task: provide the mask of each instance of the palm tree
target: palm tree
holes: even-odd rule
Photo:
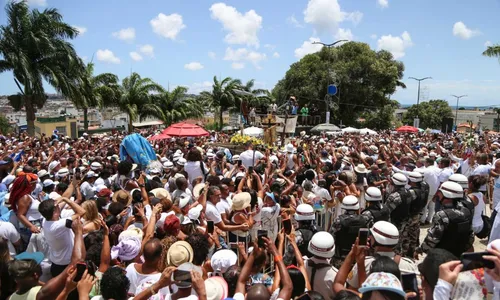
[[[488,57],[498,57],[500,61],[500,45],[496,44],[497,45],[488,46],[486,50],[481,54]]]
[[[142,111],[142,116],[153,116],[163,121],[167,125],[189,118],[201,118],[204,114],[203,108],[192,98],[188,98],[187,93],[188,89],[186,87],[178,86],[172,91],[164,91],[161,93],[152,97],[152,101],[143,106]]]
[[[0,62],[0,73],[6,71],[12,71],[15,82],[19,90],[19,94],[8,97],[11,104],[17,110],[25,108],[29,135],[35,135],[34,125],[36,109],[43,107],[47,99],[43,85],[44,80],[65,97],[72,98],[78,97],[79,90],[77,86],[83,82],[77,75],[81,72],[66,72],[71,65],[74,70],[83,70],[84,66],[73,47],[67,40],[75,38],[78,34],[78,30],[63,22],[63,16],[56,10],[52,8],[41,11],[35,9],[30,11],[26,1],[11,1],[6,6],[7,25],[0,26],[0,54],[3,58]]]
[[[134,72],[123,80],[121,86],[119,86],[119,97],[117,100],[117,104],[120,109],[128,115],[129,119],[128,130],[130,134],[133,130],[133,126],[132,123],[138,119],[143,119],[152,113],[147,110],[148,106],[146,106],[152,102],[153,93],[161,93],[165,91],[161,86],[153,81],[149,78],[143,78],[138,74]]]
[[[213,107],[218,108],[219,120],[219,128],[222,129],[223,123],[223,113],[231,108],[235,106],[238,98],[234,91],[241,87],[241,81],[237,79],[233,79],[230,77],[226,77],[220,82],[215,75],[211,93],[206,91],[199,94],[205,103],[211,103]]]
[[[88,131],[88,109],[94,107],[101,108],[115,104],[119,96],[118,82],[118,78],[116,75],[109,73],[104,73],[94,76],[94,63],[88,63],[82,75],[84,83],[80,87],[82,90],[81,97],[71,99],[76,107],[83,110],[84,120],[84,131]]]

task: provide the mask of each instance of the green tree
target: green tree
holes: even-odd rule
[[[113,105],[117,100],[119,96],[118,82],[118,78],[116,75],[109,73],[104,73],[94,76],[94,63],[88,63],[82,75],[84,84],[79,87],[82,88],[81,97],[72,99],[76,107],[83,110],[84,120],[84,130],[88,131],[88,108],[101,108]]]
[[[394,60],[392,54],[386,51],[373,51],[368,44],[356,42],[348,42],[339,47],[331,48],[324,47],[321,51],[307,55],[297,62],[291,65],[284,78],[278,82],[273,91],[279,103],[285,100],[291,95],[295,95],[300,105],[316,100],[320,110],[325,110],[324,101],[328,85],[334,82],[337,84],[339,92],[329,107],[337,107],[334,112],[334,119],[341,120],[347,125],[355,125],[357,118],[365,112],[380,108],[389,103],[390,97],[398,87],[405,88],[404,84],[400,81],[403,77],[404,67],[402,62]]]
[[[497,45],[488,46],[486,50],[481,54],[488,57],[498,57],[500,61],[500,45],[496,44]]]
[[[149,78],[142,78],[139,74],[134,72],[130,76],[123,79],[121,86],[119,86],[119,97],[117,100],[117,104],[120,109],[127,114],[129,118],[128,131],[133,133],[133,122],[151,115],[150,111],[144,109],[149,107],[146,105],[151,103],[153,98],[153,93],[163,93],[164,89],[158,84],[153,81]]]
[[[9,71],[13,72],[14,81],[19,89],[19,93],[9,97],[9,101],[15,110],[19,110],[24,107],[26,111],[26,117],[29,135],[35,135],[34,125],[36,109],[43,107],[47,99],[43,85],[43,81],[54,87],[59,93],[70,99],[79,97],[79,90],[78,85],[82,83],[78,75],[84,69],[84,65],[71,44],[67,40],[75,38],[78,34],[77,30],[64,22],[62,16],[57,10],[52,8],[41,11],[35,9],[30,11],[26,1],[12,1],[6,4],[7,25],[0,26],[0,54],[3,58],[0,62],[0,72]],[[79,72],[66,72],[70,67],[75,70],[79,68]]]
[[[388,104],[374,111],[365,113],[364,117],[366,122],[362,125],[368,128],[379,130],[384,130],[389,129],[394,126],[394,113],[396,109],[400,107],[399,102],[395,100],[390,100]]]
[[[4,135],[12,131],[12,127],[9,121],[4,115],[0,115],[0,134]]]
[[[452,111],[447,101],[443,100],[431,100],[427,102],[420,102],[418,106],[416,105],[412,105],[403,116],[403,123],[408,124],[413,124],[413,120],[417,117],[417,111],[420,121],[420,127],[426,129],[424,128],[429,128],[434,129],[441,128],[442,122],[444,118],[454,118]]]
[[[204,114],[203,108],[193,99],[187,96],[187,87],[178,86],[172,91],[164,91],[157,95],[153,95],[151,102],[144,105],[142,109],[142,116],[153,116],[163,121],[167,125],[189,118],[201,118]]]
[[[214,82],[212,87],[212,91],[205,91],[199,94],[205,103],[209,103],[218,110],[219,118],[219,129],[222,129],[223,123],[223,113],[236,106],[238,97],[234,91],[241,87],[241,81],[237,79],[232,79],[231,77],[227,77],[220,81],[214,75]]]
[[[496,126],[494,127],[496,127],[496,131],[499,132],[500,130],[500,108],[497,107],[492,110],[497,114]]]

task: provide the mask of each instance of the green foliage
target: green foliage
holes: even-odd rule
[[[459,107],[458,110],[465,110],[465,107]]]
[[[356,42],[349,42],[335,48],[324,48],[319,52],[307,55],[299,61],[291,65],[284,78],[278,82],[273,91],[278,103],[282,103],[291,95],[295,95],[300,105],[314,101],[321,101],[317,103],[321,110],[325,110],[324,101],[328,84],[332,83],[331,75],[335,72],[335,80],[339,89],[339,98],[334,97],[333,103],[340,103],[339,108],[334,111],[334,120],[342,119],[343,124],[354,125],[358,117],[364,113],[389,105],[390,95],[395,92],[397,87],[406,88],[400,80],[403,78],[404,66],[402,62],[394,60],[392,54],[386,51],[373,51],[368,44]]]
[[[4,135],[12,131],[12,128],[10,124],[8,119],[3,115],[0,115],[0,134]]]
[[[488,57],[495,57],[499,58],[499,62],[500,60],[500,45],[496,44],[497,45],[488,46],[486,50],[481,54]]]
[[[441,127],[444,118],[452,118],[454,117],[451,109],[447,101],[443,100],[431,100],[427,102],[422,102],[418,105],[412,105],[403,116],[403,123],[413,125],[413,119],[417,117],[417,111],[420,121],[420,127],[425,129],[427,128],[436,129]]]
[[[51,8],[40,11],[36,9],[30,11],[26,1],[10,1],[6,6],[7,24],[0,27],[0,72],[13,71],[14,80],[20,91],[19,97],[11,97],[11,101],[17,108],[24,106],[26,110],[26,116],[29,134],[34,136],[34,124],[36,108],[41,108],[46,100],[43,82],[44,80],[67,98],[79,97],[79,90],[77,86],[82,82],[78,75],[84,67],[83,63],[72,46],[67,40],[75,38],[78,34],[77,30],[64,22],[61,14],[55,9]],[[79,69],[78,72],[67,71]]]
[[[371,129],[378,130],[382,130],[389,129],[394,127],[394,113],[396,109],[400,106],[399,102],[395,100],[390,100],[388,104],[381,108],[377,110],[370,112],[365,113],[364,117],[365,119],[363,126]]]

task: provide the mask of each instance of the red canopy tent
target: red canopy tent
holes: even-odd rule
[[[172,125],[162,131],[162,134],[169,135],[167,136],[186,137],[193,137],[208,136],[209,134],[210,133],[203,128],[197,125],[184,122],[180,122]]]
[[[419,131],[418,128],[412,126],[404,125],[406,126],[402,126],[398,128],[397,127],[397,132],[404,133],[417,133]]]
[[[155,135],[148,138],[149,141],[162,140],[166,139],[171,138],[171,136],[161,133],[156,135]]]

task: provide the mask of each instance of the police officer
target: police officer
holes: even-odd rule
[[[474,240],[474,234],[472,230],[472,222],[473,216],[467,208],[460,204],[464,196],[463,189],[457,182],[446,181],[440,187],[441,195],[439,200],[442,205],[442,210],[436,213],[433,219],[433,222],[423,243],[415,250],[415,259],[420,254],[425,253],[432,248],[441,248],[449,251],[458,257],[464,252],[471,248]]]
[[[324,299],[333,299],[335,295],[332,288],[334,281],[338,271],[336,268],[331,266],[330,261],[335,251],[335,244],[334,239],[331,234],[325,231],[321,231],[314,234],[309,243],[308,248],[309,253],[313,256],[305,260],[305,267],[313,290],[321,294]]]
[[[389,221],[390,216],[390,212],[388,207],[382,203],[382,194],[379,188],[375,187],[369,187],[365,192],[365,198],[367,207],[363,210],[361,214],[366,216],[372,220],[368,226],[372,226],[374,222],[383,221]]]
[[[298,224],[295,234],[296,243],[302,255],[309,257],[312,254],[308,252],[308,248],[309,242],[313,236],[317,232],[317,228],[314,224],[315,217],[315,213],[312,206],[308,204],[299,204],[296,209],[294,217]],[[287,247],[287,250],[284,257],[284,261],[286,265],[290,265],[294,263],[295,256],[293,247],[290,243]]]
[[[467,190],[469,189],[469,183],[468,179],[465,175],[456,173],[450,176],[448,180],[449,181],[457,183],[463,188],[464,192],[464,196],[462,200],[460,200],[460,203],[471,211],[471,215],[474,215],[474,204],[470,199],[468,196]]]
[[[408,178],[404,174],[400,173],[394,173],[391,178],[391,185],[392,191],[387,197],[386,204],[391,212],[391,217],[390,215],[391,223],[393,224],[398,228],[400,235],[403,235],[404,228],[407,224],[409,220],[410,216],[410,206],[412,198],[410,193],[405,187],[408,183]]]
[[[345,210],[345,213],[339,216],[334,222],[332,229],[332,234],[336,241],[336,250],[332,262],[335,267],[339,268],[347,255],[348,255],[357,237],[360,228],[367,228],[371,220],[368,216],[359,214],[359,203],[357,197],[351,195],[343,197],[341,208]]]
[[[427,203],[428,189],[422,188],[423,178],[424,178],[422,174],[418,172],[409,172],[408,174],[410,189],[409,189],[412,199],[410,206],[410,218],[408,223],[403,232],[402,241],[402,255],[412,258],[415,250],[419,246],[420,224],[420,214]]]
[[[374,252],[374,256],[366,256],[364,266],[365,264],[366,272],[368,275],[372,263],[377,257],[384,256],[390,257],[398,264],[402,274],[413,274],[418,273],[418,269],[415,263],[410,259],[396,254],[394,250],[399,241],[399,230],[392,224],[385,221],[377,221],[370,229],[370,247]],[[348,277],[348,281],[349,285],[355,288],[359,288],[361,284],[358,280],[358,266],[354,265]]]

